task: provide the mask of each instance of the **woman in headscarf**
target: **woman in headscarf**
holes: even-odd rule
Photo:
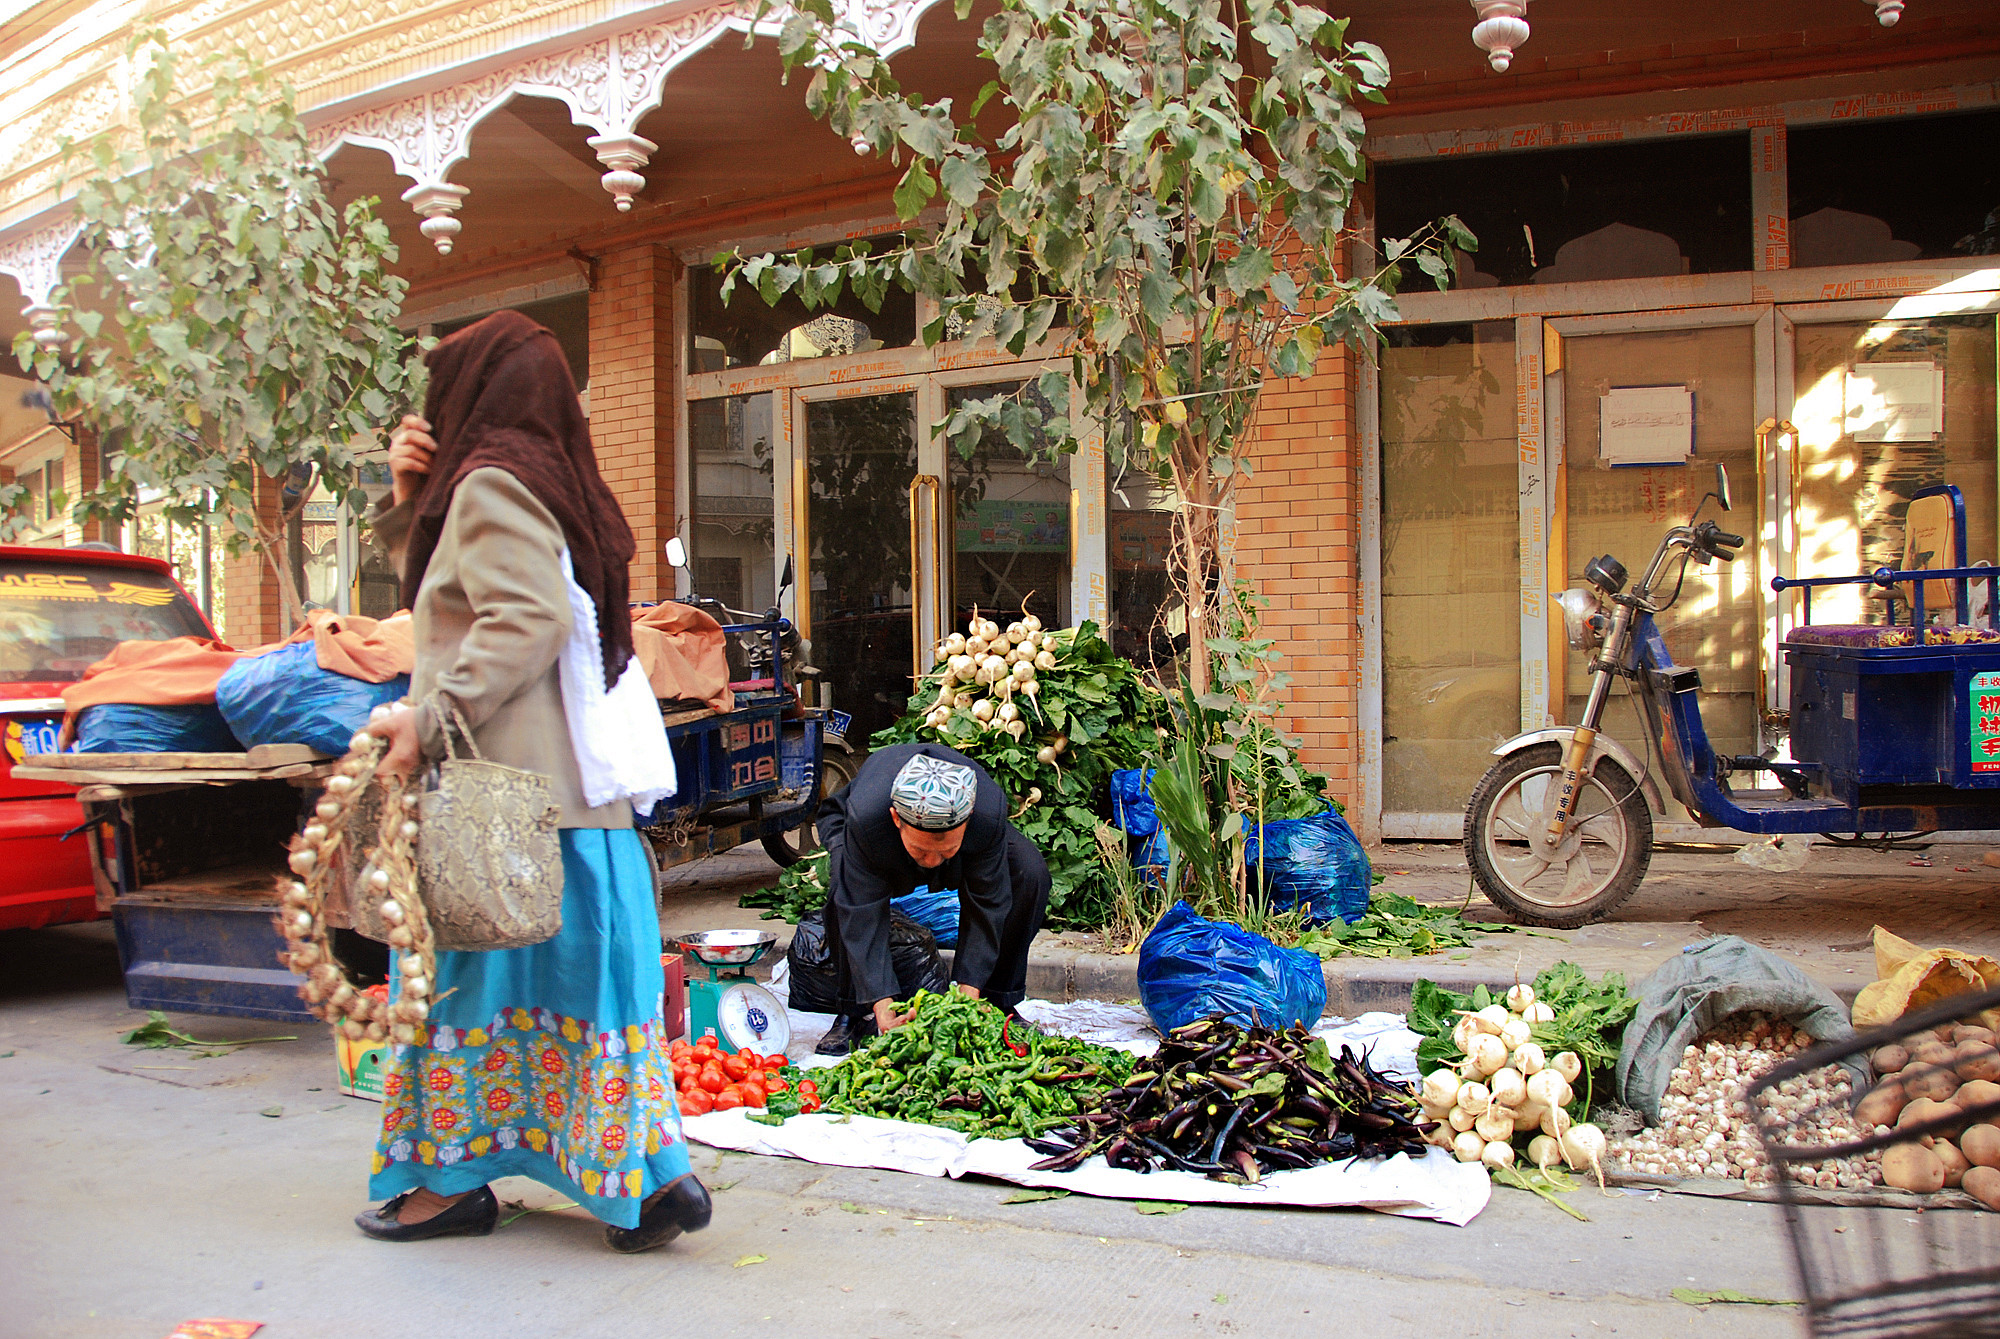
[[[386,1201],[355,1219],[367,1235],[394,1242],[493,1230],[499,1209],[489,1181],[524,1175],[556,1189],[604,1220],[614,1250],[642,1251],[709,1222],[710,1198],[690,1169],[664,1050],[660,948],[651,869],[633,825],[633,802],[673,789],[669,754],[656,789],[609,786],[592,756],[589,698],[600,706],[633,668],[627,582],[634,537],[597,467],[584,415],[558,340],[520,313],[501,312],[446,338],[429,354],[430,384],[423,417],[406,416],[391,436],[392,505],[375,519],[377,536],[396,563],[418,643],[409,699],[369,728],[390,742],[384,769],[400,775],[441,760],[454,710],[462,715],[483,758],[548,776],[561,811],[562,929],[551,941],[516,949],[438,954],[434,1004],[415,1044],[394,1046],[369,1197]]]

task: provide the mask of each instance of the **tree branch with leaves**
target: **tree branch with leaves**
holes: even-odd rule
[[[1187,670],[1196,693],[1210,692],[1226,593],[1223,533],[1239,481],[1251,476],[1249,430],[1266,379],[1311,375],[1323,351],[1342,344],[1369,350],[1382,323],[1396,319],[1392,295],[1405,262],[1446,286],[1454,249],[1477,247],[1455,216],[1383,246],[1382,265],[1351,274],[1353,192],[1365,174],[1359,101],[1382,101],[1390,70],[1379,48],[1346,39],[1347,22],[1296,0],[1005,0],[983,26],[978,49],[997,74],[961,117],[948,98],[926,102],[902,89],[888,63],[828,0],[795,0],[777,39],[788,73],[808,69],[807,107],[855,147],[903,168],[893,200],[907,227],[899,245],[720,258],[725,300],[740,282],[772,302],[794,292],[811,308],[832,303],[847,288],[875,310],[892,283],[937,301],[923,340],[991,337],[1016,356],[1049,340],[1072,364],[1033,383],[1050,410],[1034,411],[1022,396],[965,402],[937,427],[964,454],[993,426],[1024,450],[1074,451],[1080,423],[1103,423],[1108,445],[1176,492],[1175,563],[1193,649]]]
[[[136,515],[141,489],[159,489],[169,522],[186,525],[219,516],[230,552],[252,544],[270,563],[295,626],[305,611],[286,553],[286,534],[316,484],[358,515],[368,499],[359,485],[359,453],[378,445],[387,422],[423,397],[418,342],[396,325],[407,283],[387,270],[398,253],[370,198],[337,207],[290,94],[240,52],[202,63],[199,96],[176,86],[176,61],[163,33],[148,30],[134,37],[133,134],[98,139],[86,149],[90,174],[74,194],[86,269],[52,297],[61,327],[79,332],[72,349],[40,348],[26,331],[14,343],[21,365],[46,383],[59,416],[83,421],[116,446],[98,487],[75,503],[76,519],[123,523]],[[260,490],[291,498],[276,509],[258,506]]]

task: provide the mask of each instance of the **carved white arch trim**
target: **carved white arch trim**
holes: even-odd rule
[[[27,301],[22,311],[30,323],[36,343],[53,348],[64,340],[51,299],[62,280],[62,260],[81,234],[82,224],[73,218],[66,218],[0,241],[0,272],[13,276]]]
[[[324,160],[347,143],[381,150],[389,156],[395,171],[414,183],[402,198],[424,219],[422,230],[447,255],[462,225],[455,215],[469,191],[449,181],[449,172],[469,155],[471,133],[482,120],[520,95],[559,99],[570,108],[572,123],[595,131],[588,141],[606,170],[602,180],[617,209],[625,212],[646,182],[641,172],[658,146],[637,133],[638,120],[663,104],[665,81],[677,67],[727,33],[776,36],[788,11],[780,9],[759,22],[755,0],[724,0],[673,19],[636,26],[563,50],[512,63],[469,79],[334,118],[310,130],[315,149]],[[913,46],[919,20],[939,0],[841,0],[842,14],[886,56]]]

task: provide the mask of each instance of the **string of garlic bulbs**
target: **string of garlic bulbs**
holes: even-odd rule
[[[349,751],[329,778],[312,820],[292,841],[287,863],[296,878],[280,880],[277,925],[291,946],[279,955],[281,963],[305,978],[298,991],[313,1015],[336,1026],[349,1040],[412,1042],[428,1015],[436,976],[435,945],[417,886],[415,854],[418,799],[401,778],[382,778],[377,774],[386,741],[363,730],[352,737]],[[400,951],[401,994],[393,1001],[379,1001],[355,986],[330,948],[325,914],[330,879],[348,863],[337,859],[344,848],[351,854],[359,848],[349,841],[349,823],[371,784],[383,785],[382,821],[362,895],[383,897],[379,911],[391,946]]]

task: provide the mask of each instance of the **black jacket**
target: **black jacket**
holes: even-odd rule
[[[829,900],[857,1002],[864,1005],[899,994],[889,943],[890,899],[908,894],[920,885],[959,889],[961,914],[953,981],[985,990],[999,956],[1000,934],[1014,896],[1006,853],[1008,828],[1006,794],[977,762],[943,745],[926,743],[893,746],[871,753],[849,786],[822,804],[816,827],[830,857]],[[889,794],[896,776],[910,757],[919,754],[971,767],[978,773],[976,799],[959,854],[936,869],[925,869],[910,858],[892,818]]]

